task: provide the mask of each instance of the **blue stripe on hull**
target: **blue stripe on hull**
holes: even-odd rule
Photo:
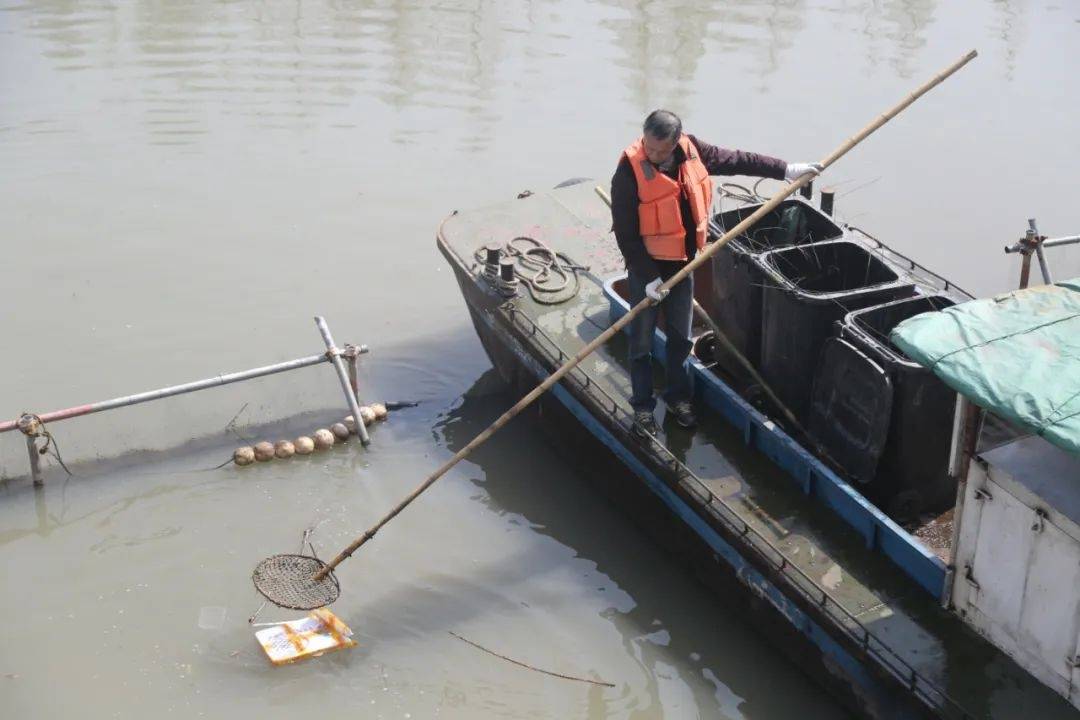
[[[601,442],[713,551],[756,596],[764,599],[784,617],[789,624],[821,651],[824,664],[832,674],[843,677],[865,704],[864,708],[876,717],[898,718],[907,717],[907,713],[890,701],[891,693],[863,664],[840,645],[815,621],[754,567],[736,548],[729,543],[666,484],[635,456],[583,405],[559,383],[548,390],[590,433]],[[519,361],[540,381],[548,377],[545,368],[515,341],[496,329],[490,316],[481,312],[475,314],[482,319],[488,331],[500,336]]]
[[[804,492],[832,510],[863,537],[867,547],[885,555],[920,586],[936,599],[944,596],[946,568],[944,562],[866,499],[855,489],[746,401],[695,358],[691,357],[689,362],[696,395],[740,432],[746,444],[762,453],[794,479]],[[612,288],[618,277],[605,282],[604,290],[609,300],[612,323],[629,311],[628,305]],[[662,362],[666,359],[664,333],[657,329],[653,339],[653,354]]]

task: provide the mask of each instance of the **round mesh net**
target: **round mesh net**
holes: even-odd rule
[[[270,602],[280,607],[298,610],[312,610],[331,604],[340,596],[340,586],[333,572],[329,573],[318,583],[312,577],[327,564],[315,557],[293,554],[280,554],[264,559],[256,568],[252,577],[256,589]]]

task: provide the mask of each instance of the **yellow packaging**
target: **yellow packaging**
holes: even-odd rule
[[[327,608],[321,608],[311,612],[307,617],[283,623],[257,631],[255,635],[273,665],[278,666],[321,655],[325,653],[356,646],[356,642],[351,639],[352,633],[351,629]]]

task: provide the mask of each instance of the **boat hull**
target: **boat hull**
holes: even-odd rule
[[[554,447],[573,460],[585,477],[722,601],[724,610],[743,617],[773,645],[853,713],[877,720],[940,717],[894,678],[877,673],[868,657],[829,634],[831,619],[810,604],[788,596],[780,588],[783,580],[769,563],[755,562],[736,533],[703,517],[693,508],[693,499],[683,495],[665,467],[644,453],[636,452],[621,436],[624,431],[585,392],[564,380],[524,412],[549,437]],[[467,271],[455,266],[456,276],[478,336],[495,369],[517,398],[525,395],[554,370],[551,355],[527,341],[527,334],[499,322],[498,304],[485,289],[478,286]]]

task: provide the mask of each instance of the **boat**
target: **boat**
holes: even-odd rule
[[[1017,424],[983,411],[976,426],[964,394],[890,341],[897,326],[977,302],[963,290],[865,232],[837,220],[804,197],[793,197],[695,272],[695,297],[734,347],[754,364],[797,419],[793,425],[703,323],[695,326],[695,349],[689,361],[700,425],[690,433],[664,414],[659,435],[643,437],[633,433],[626,337],[620,334],[584,359],[526,412],[607,496],[717,593],[717,613],[737,613],[848,708],[866,718],[1078,717],[1071,682],[1048,683],[1025,654],[1001,642],[1000,617],[971,622],[968,606],[956,606],[965,572],[955,570],[956,531],[969,525],[963,499],[975,485],[958,468],[983,468],[983,447],[961,437],[995,438],[997,448],[1027,438]],[[610,213],[589,182],[569,182],[547,192],[527,192],[492,206],[450,214],[437,230],[437,246],[453,270],[477,335],[502,380],[520,396],[530,391],[629,310],[622,260],[610,231]],[[760,206],[762,197],[720,186],[725,202],[713,219],[718,234]],[[654,358],[663,358],[664,333],[654,336]]]

